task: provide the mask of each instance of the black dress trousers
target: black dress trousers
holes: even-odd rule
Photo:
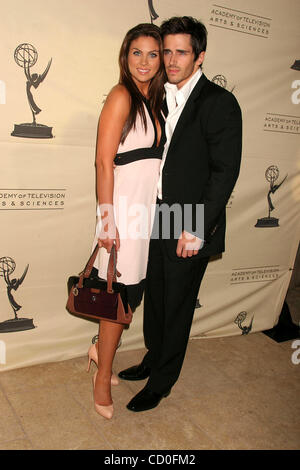
[[[171,261],[166,246],[167,240],[160,239],[150,239],[149,255],[144,298],[144,334],[145,344],[148,351],[143,360],[143,364],[150,368],[151,372],[147,385],[151,391],[163,394],[169,390],[178,379],[184,359],[200,285],[210,257],[200,258],[180,258]]]

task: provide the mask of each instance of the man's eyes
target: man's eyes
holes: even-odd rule
[[[185,55],[189,54],[189,51],[179,50],[175,51],[175,54],[178,55]],[[164,50],[164,55],[169,55],[173,53],[169,50]]]

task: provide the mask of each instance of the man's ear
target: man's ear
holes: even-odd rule
[[[199,55],[195,62],[198,66],[202,66],[200,65],[203,63],[205,56],[205,51],[202,51]]]

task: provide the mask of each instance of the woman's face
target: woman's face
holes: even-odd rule
[[[150,81],[158,71],[160,66],[159,45],[157,41],[153,37],[147,36],[141,36],[131,42],[128,55],[128,66],[132,77],[137,86],[140,87],[144,84],[150,83]]]

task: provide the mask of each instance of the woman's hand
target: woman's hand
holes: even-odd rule
[[[106,225],[102,227],[98,238],[98,243],[99,247],[103,247],[108,251],[106,252],[110,253],[113,245],[114,243],[118,252],[119,251],[120,245],[120,239],[118,230],[115,224],[109,224],[111,225],[106,224]]]

